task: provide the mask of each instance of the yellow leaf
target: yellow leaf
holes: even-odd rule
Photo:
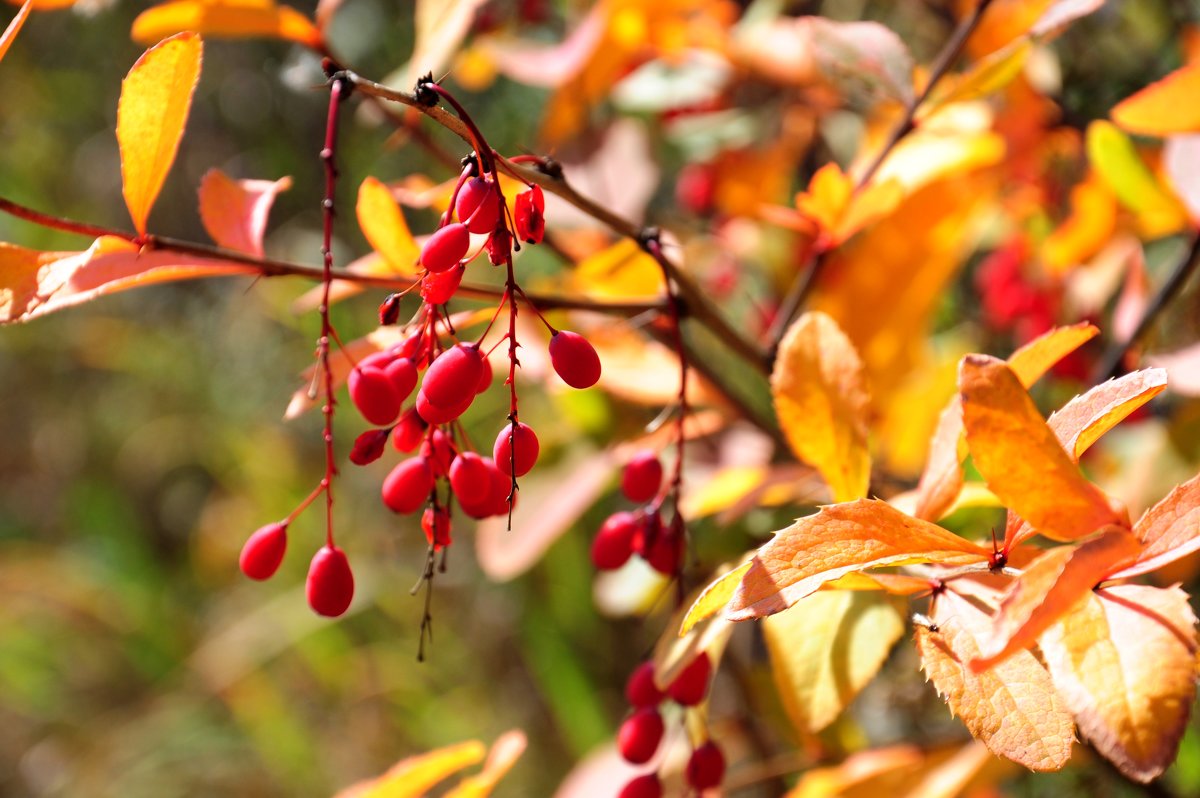
[[[203,43],[197,33],[185,32],[166,39],[145,52],[134,65],[122,83],[117,119],[117,137],[120,151],[124,197],[138,234],[145,234],[147,218],[176,155],[200,73]]]
[[[259,180],[233,180],[218,169],[211,169],[202,178],[199,190],[199,204],[202,223],[209,234],[220,246],[259,257],[263,256],[263,242],[268,214],[277,194],[290,188],[292,183],[290,176],[275,181]]]
[[[465,779],[454,788],[445,794],[444,798],[486,798],[491,794],[499,780],[507,774],[526,749],[527,743],[526,735],[521,730],[511,730],[498,737],[490,749],[482,771]]]
[[[1029,648],[1041,633],[1066,614],[1103,579],[1136,557],[1141,548],[1140,542],[1128,531],[1119,527],[1111,527],[1100,535],[1076,546],[1057,547],[1044,553],[1023,570],[1022,575],[1013,581],[1002,599],[994,621],[994,631],[989,641],[981,647],[980,656],[968,663],[975,672],[983,671],[1016,652]]]
[[[576,290],[586,296],[602,299],[653,299],[662,295],[663,287],[661,270],[656,261],[639,247],[636,241],[625,238],[579,262],[571,274]]]
[[[777,415],[786,439],[797,457],[815,467],[830,485],[835,501],[842,502],[865,497],[869,483],[871,463],[867,443],[867,419],[869,400],[861,361],[849,340],[829,316],[818,312],[808,312],[794,322],[781,342],[771,378],[771,387]]]
[[[1131,779],[1147,783],[1161,774],[1174,759],[1196,691],[1193,669],[1196,619],[1190,608],[1187,595],[1178,586],[1167,589],[1138,585],[1118,585],[1090,594],[1040,638],[1039,644],[1056,687],[1074,714],[1081,733],[1102,754]]]
[[[746,572],[751,568],[751,563],[747,562],[718,578],[708,585],[691,605],[679,626],[679,636],[685,635],[696,625],[724,608],[733,596]]]
[[[131,32],[134,41],[145,44],[181,31],[189,31],[221,37],[272,37],[295,42],[314,49],[321,48],[323,39],[320,32],[309,19],[298,11],[287,6],[277,6],[272,0],[250,3],[233,0],[178,0],[153,7],[141,13],[134,21]]]
[[[826,231],[833,231],[847,208],[854,190],[853,182],[841,170],[834,161],[824,165],[813,174],[807,191],[797,195],[796,204],[798,210],[816,222]]]
[[[1086,262],[1110,242],[1116,227],[1117,217],[1116,197],[1108,186],[1094,171],[1083,181],[1072,188],[1070,199],[1071,213],[1046,239],[1041,245],[1041,259],[1051,273],[1060,274]]]
[[[1200,106],[1194,100],[1200,93],[1200,63],[1184,66],[1122,101],[1111,112],[1112,119],[1123,128],[1134,133],[1157,136],[1200,131]]]
[[[1187,222],[1187,213],[1178,199],[1147,166],[1126,134],[1113,124],[1101,119],[1089,124],[1086,137],[1088,157],[1093,166],[1115,193],[1120,202],[1136,214],[1139,229],[1146,237],[1159,237],[1180,230]]]
[[[1150,572],[1190,554],[1200,549],[1200,474],[1174,488],[1166,497],[1144,513],[1134,526],[1133,533],[1146,545],[1133,566],[1113,575],[1113,578],[1126,578]]]
[[[1004,361],[981,355],[969,355],[962,360],[960,379],[964,426],[973,461],[992,491],[1015,513],[1027,521],[1040,533],[1057,540],[1075,540],[1110,524],[1121,525],[1122,520],[1113,510],[1102,492],[1086,479],[1043,420],[1018,378]]]
[[[808,769],[793,788],[783,798],[875,798],[882,795],[899,795],[905,785],[916,780],[927,755],[914,745],[899,745],[890,747],[857,752],[838,765]]]
[[[891,649],[904,632],[904,620],[892,600],[880,594],[851,591],[821,591],[808,596],[787,610],[764,619],[763,629],[771,662],[771,671],[784,706],[792,722],[801,733],[816,733],[831,723],[879,670]]]
[[[727,619],[714,614],[724,604],[719,595],[715,595],[711,585],[694,591],[672,615],[656,644],[652,656],[655,684],[663,691],[702,653],[707,653],[715,671],[732,632],[732,623]],[[740,576],[748,563],[734,568],[725,577]],[[696,607],[701,607],[702,619],[697,617]],[[704,611],[704,607],[713,605],[712,611]]]
[[[2,60],[24,23],[29,14],[34,0],[26,0],[4,31],[0,36],[0,60]]]
[[[1074,398],[1050,416],[1047,423],[1069,455],[1077,461],[1088,448],[1105,433],[1130,414],[1167,388],[1167,373],[1164,369],[1153,368],[1133,372],[1101,384]]]
[[[928,593],[934,585],[929,579],[902,574],[851,572],[822,586],[820,591],[879,591],[894,595],[908,596],[918,593]]]
[[[1054,328],[1017,349],[1007,360],[1009,367],[1024,387],[1028,388],[1038,381],[1054,364],[1100,333],[1098,328],[1086,321],[1074,325]]]
[[[941,106],[957,102],[965,102],[984,98],[1004,88],[1020,74],[1033,48],[1032,42],[1028,38],[1022,37],[978,61],[967,71],[935,92],[935,96],[922,105],[920,117],[924,117]]]
[[[385,773],[377,778],[358,783],[338,792],[334,798],[422,798],[430,788],[456,773],[483,760],[486,753],[484,745],[478,741],[469,741],[405,759],[395,764]]]
[[[355,209],[360,227],[372,248],[384,258],[394,273],[406,276],[415,276],[421,271],[417,266],[420,251],[399,208],[387,186],[373,177],[367,177],[360,186]]]
[[[955,565],[986,561],[991,552],[934,524],[910,517],[881,501],[862,499],[857,501],[822,507],[818,513],[801,519],[760,548],[726,609],[726,616],[735,621],[768,616],[788,608],[826,583],[853,571],[881,567],[930,562]]]
[[[987,672],[975,673],[967,667],[990,638],[992,631],[991,617],[971,601],[951,591],[938,595],[933,616],[937,631],[918,625],[916,631],[916,643],[923,669],[953,713],[961,718],[971,734],[996,754],[1038,771],[1059,770],[1069,760],[1074,735],[1071,715],[1052,683],[1048,672],[1029,651],[1020,651]]]

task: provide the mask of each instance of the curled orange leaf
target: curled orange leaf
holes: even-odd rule
[[[1131,132],[1147,135],[1162,136],[1200,131],[1200,106],[1194,100],[1200,92],[1200,64],[1188,64],[1122,101],[1112,109],[1111,117],[1121,127]]]
[[[1069,455],[1077,461],[1088,448],[1106,432],[1167,387],[1167,373],[1164,369],[1154,368],[1133,372],[1101,384],[1074,398],[1050,416],[1047,423]]]
[[[134,21],[131,32],[133,40],[140,43],[149,43],[181,31],[193,31],[203,34],[226,37],[270,37],[293,41],[312,48],[322,47],[322,34],[309,19],[297,10],[286,6],[278,6],[271,0],[178,0],[153,7],[141,13]]]
[[[1126,578],[1150,572],[1190,554],[1200,549],[1200,474],[1174,488],[1167,496],[1147,511],[1134,525],[1133,532],[1145,545],[1135,564],[1119,573],[1114,574],[1112,578]]]
[[[118,107],[116,132],[120,150],[124,198],[139,235],[146,233],[146,221],[176,155],[186,122],[195,88],[199,79],[202,56],[202,41],[196,33],[184,32],[164,40],[145,52],[134,65],[123,81]]]
[[[202,178],[198,193],[201,219],[205,229],[217,244],[226,248],[260,257],[264,255],[263,242],[268,215],[277,194],[291,187],[291,177],[285,177],[276,181],[260,180],[233,180],[218,169],[212,169]]]

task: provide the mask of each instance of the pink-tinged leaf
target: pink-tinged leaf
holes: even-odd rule
[[[974,463],[991,489],[1012,511],[1026,520],[1040,533],[1058,540],[1075,540],[1110,524],[1122,525],[1122,520],[1109,504],[1103,493],[1085,478],[1042,418],[1018,378],[1004,361],[981,355],[967,355],[960,366],[960,389],[966,435]],[[1010,540],[1006,540],[1006,551],[1011,549]]]
[[[0,242],[0,324],[21,322],[112,293],[146,285],[207,277],[258,273],[253,266],[160,250],[140,251],[138,246],[124,239],[113,237],[103,237],[96,240],[87,251],[72,253],[39,252]]]
[[[1175,758],[1195,693],[1195,617],[1189,606],[1188,597],[1178,586],[1167,589],[1138,585],[1119,585],[1090,594],[1038,640],[1055,686],[1074,714],[1082,736],[1131,779],[1146,783],[1162,774]]]
[[[291,177],[284,177],[276,181],[258,180],[233,180],[217,168],[208,171],[202,179],[199,190],[199,204],[202,223],[210,236],[219,246],[263,258],[263,240],[270,210],[278,193],[292,187]]]
[[[1069,24],[1078,19],[1094,12],[1104,5],[1105,0],[1058,0],[1049,6],[1031,28],[1030,35],[1044,39],[1056,36],[1064,30]]]
[[[1200,474],[1177,486],[1163,499],[1144,513],[1134,526],[1133,534],[1146,545],[1135,564],[1113,575],[1114,579],[1132,577],[1153,571],[1169,563],[1200,550]]]
[[[1200,225],[1200,134],[1174,136],[1166,140],[1163,153],[1163,163],[1167,177],[1175,192],[1186,208],[1193,225]]]
[[[0,59],[1,61],[4,57],[29,14],[32,7],[32,0],[26,0],[4,31],[0,36]]]
[[[880,567],[929,562],[955,565],[986,561],[990,551],[933,524],[909,516],[881,501],[862,499],[857,501],[822,507],[818,513],[801,519],[761,547],[725,610],[730,620],[744,620],[770,615],[788,608],[826,583],[854,571]]]
[[[1075,546],[1063,546],[1048,550],[1022,571],[1022,575],[1013,581],[1002,600],[995,618],[993,635],[981,649],[979,657],[968,663],[973,670],[980,672],[1033,645],[1039,635],[1067,613],[1103,579],[1138,556],[1143,544],[1127,530],[1119,527],[1110,527],[1099,535]]]
[[[1038,771],[1051,771],[1061,769],[1070,757],[1075,728],[1070,713],[1052,683],[1048,672],[1031,652],[1022,650],[987,672],[976,673],[967,666],[990,639],[992,632],[992,617],[972,601],[947,590],[936,601],[933,616],[937,631],[921,626],[916,628],[916,643],[925,673],[955,715],[961,718],[971,734],[996,754]]]
[[[842,93],[874,100],[885,99],[907,104],[913,97],[912,73],[914,64],[912,58],[902,40],[892,31],[876,22],[838,22],[818,17],[811,17],[807,20],[813,28],[814,57],[818,66],[825,75]]]
[[[1128,269],[1123,287],[1112,313],[1112,333],[1115,340],[1129,340],[1140,323],[1149,300],[1151,288],[1145,268],[1143,251],[1140,246],[1135,248],[1129,259]]]
[[[539,42],[491,38],[483,45],[501,73],[520,83],[547,88],[556,88],[580,73],[602,40],[610,10],[603,4],[595,4],[575,29],[559,44],[548,46]]]
[[[1074,398],[1049,417],[1047,424],[1069,456],[1077,461],[1088,448],[1105,433],[1129,415],[1167,388],[1167,372],[1162,369],[1145,369],[1127,374],[1094,387]]]

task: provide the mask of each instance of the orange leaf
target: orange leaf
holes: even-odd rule
[[[69,7],[75,4],[79,0],[26,0],[32,9],[40,11],[61,9]],[[8,0],[9,4],[14,5],[22,5],[21,0]]]
[[[1043,243],[1041,249],[1042,260],[1051,274],[1059,274],[1088,261],[1110,241],[1116,228],[1117,218],[1117,199],[1112,190],[1098,172],[1094,172],[1071,189],[1070,199],[1071,213]]]
[[[1071,458],[1077,461],[1088,448],[1105,433],[1130,414],[1167,388],[1167,372],[1156,368],[1136,371],[1094,387],[1074,398],[1049,417],[1047,424]]]
[[[991,552],[938,526],[909,516],[879,500],[861,499],[857,501],[822,507],[818,513],[801,519],[759,549],[750,567],[726,608],[726,616],[735,621],[764,617],[786,609],[829,582],[851,572],[871,568],[928,562],[963,564],[985,561]]]
[[[116,130],[121,159],[124,198],[138,233],[145,234],[147,218],[176,155],[200,73],[203,43],[197,33],[187,32],[166,39],[145,52],[134,65],[124,80],[119,101]]]
[[[1190,554],[1200,549],[1200,474],[1174,488],[1167,496],[1143,514],[1134,526],[1133,533],[1146,545],[1133,566],[1113,575],[1113,578],[1126,578],[1150,572]]]
[[[0,60],[2,60],[24,23],[29,14],[32,7],[33,0],[26,0],[15,16],[0,36]]]
[[[1078,545],[1057,547],[1045,552],[1025,568],[1021,576],[1013,581],[1002,600],[995,618],[993,635],[981,648],[980,656],[968,663],[974,671],[981,672],[1019,651],[1029,648],[1043,632],[1069,611],[1102,580],[1122,565],[1133,560],[1141,549],[1141,544],[1128,530],[1118,527],[1110,527],[1105,532]]]
[[[960,378],[964,422],[969,448],[976,466],[993,492],[1015,513],[1025,519],[1040,533],[1058,540],[1073,540],[1088,534],[1107,524],[1120,524],[1121,520],[1098,489],[1084,477],[1045,423],[1019,380],[1005,362],[984,355],[968,355],[961,363]]]
[[[477,740],[449,746],[399,761],[381,776],[358,783],[338,792],[334,798],[422,798],[430,788],[454,774],[483,760],[486,752],[484,745]]]
[[[1140,585],[1120,585],[1089,594],[1075,608],[1041,636],[1039,643],[1055,685],[1075,716],[1080,731],[1098,751],[1132,779],[1146,783],[1160,775],[1174,759],[1195,693],[1194,663],[1196,619],[1189,606],[1188,597],[1178,586],[1166,589]]]
[[[1017,349],[1007,360],[1008,366],[1018,378],[1022,385],[1028,388],[1038,381],[1054,364],[1099,334],[1099,329],[1085,321],[1074,325],[1054,328]]]
[[[842,171],[836,162],[829,162],[815,172],[810,181],[808,190],[796,195],[796,207],[800,212],[820,225],[823,230],[832,233],[849,205],[854,189],[853,182]]]
[[[220,246],[263,258],[263,240],[269,212],[277,194],[292,187],[291,177],[285,177],[276,181],[258,180],[233,180],[218,169],[213,168],[203,176],[199,189],[199,204],[202,223],[211,237]]]
[[[107,294],[145,285],[206,277],[258,273],[254,267],[215,259],[180,254],[162,250],[140,251],[138,246],[124,239],[113,237],[98,238],[85,252],[39,252],[0,242],[0,324],[24,321]]]
[[[1063,700],[1059,697],[1047,671],[1030,651],[1020,651],[987,672],[976,673],[967,667],[992,635],[991,617],[969,600],[951,591],[945,591],[936,600],[933,619],[939,631],[917,626],[916,643],[923,669],[953,713],[961,718],[971,733],[997,755],[1008,758],[1033,770],[1046,771],[1062,769],[1070,757],[1074,724]]]
[[[1157,136],[1200,131],[1200,106],[1193,101],[1200,92],[1200,64],[1190,64],[1179,69],[1122,101],[1111,110],[1111,117],[1116,123],[1130,132]]]
[[[799,458],[815,467],[830,485],[835,501],[848,501],[866,496],[870,475],[870,457],[867,445],[867,419],[869,400],[861,362],[855,349],[835,322],[822,312],[808,312],[794,322],[781,342],[771,379],[771,387],[777,416],[788,443]]]
[[[679,636],[685,635],[695,626],[724,608],[736,593],[742,579],[751,566],[752,562],[746,562],[719,577],[702,589],[681,620],[679,628]]]
[[[145,44],[181,31],[189,31],[223,37],[273,37],[296,42],[311,48],[320,48],[323,40],[320,32],[308,18],[292,7],[278,6],[270,0],[178,0],[165,3],[142,12],[134,21],[131,32],[134,41]]]
[[[498,737],[490,748],[482,771],[465,779],[445,794],[445,798],[485,798],[490,795],[498,782],[510,771],[527,747],[527,737],[521,730],[511,730]]]
[[[367,177],[360,186],[355,210],[361,229],[374,250],[384,258],[395,274],[407,276],[415,276],[421,272],[416,266],[420,251],[399,208],[390,191],[383,183],[372,177]]]

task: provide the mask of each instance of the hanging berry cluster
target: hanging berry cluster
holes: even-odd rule
[[[685,546],[685,525],[677,510],[669,522],[664,523],[662,512],[664,497],[662,493],[664,469],[656,452],[642,449],[631,458],[622,472],[621,491],[627,500],[644,505],[635,511],[618,511],[605,520],[593,541],[590,555],[594,566],[600,570],[612,570],[621,567],[636,553],[658,572],[668,576],[676,576],[681,568]]]

